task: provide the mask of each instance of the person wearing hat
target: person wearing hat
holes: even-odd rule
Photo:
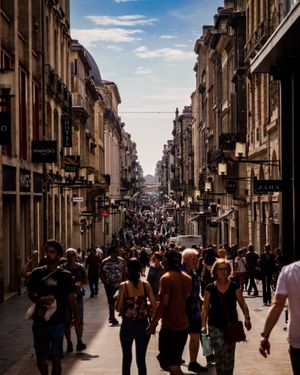
[[[166,252],[164,264],[166,272],[160,279],[159,286],[159,304],[154,316],[146,331],[148,334],[155,334],[155,328],[161,318],[161,328],[159,334],[159,353],[157,357],[161,367],[164,371],[169,371],[171,375],[183,375],[180,367],[182,359],[183,350],[187,340],[188,335],[189,321],[186,312],[186,302],[192,291],[192,278],[181,270],[181,254],[174,250]]]

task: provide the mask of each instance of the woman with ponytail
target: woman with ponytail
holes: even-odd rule
[[[122,322],[120,332],[120,340],[123,354],[122,369],[122,375],[130,375],[130,370],[132,359],[132,346],[134,339],[136,346],[136,359],[138,370],[138,375],[147,375],[146,362],[146,355],[147,347],[151,336],[146,334],[146,329],[150,319],[150,311],[155,313],[156,305],[155,298],[151,287],[149,283],[141,280],[141,274],[142,266],[140,262],[137,258],[130,258],[127,263],[128,280],[121,283],[119,288],[119,292],[115,308],[122,316]]]

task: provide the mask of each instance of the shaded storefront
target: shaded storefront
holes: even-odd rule
[[[280,235],[280,242],[285,259],[289,262],[300,258],[299,243],[299,239],[296,234],[296,228],[299,227],[299,211],[295,208],[299,206],[299,197],[297,193],[299,183],[295,171],[295,161],[300,148],[295,146],[295,125],[300,121],[300,109],[298,104],[300,97],[300,73],[299,69],[300,63],[300,2],[293,1],[286,9],[279,25],[252,61],[250,69],[252,73],[269,73],[273,79],[280,81],[280,161],[281,177],[284,183],[283,190],[281,194],[281,203],[279,211],[281,232]]]

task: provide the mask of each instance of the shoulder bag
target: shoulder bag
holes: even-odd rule
[[[224,329],[224,339],[226,343],[232,344],[237,342],[246,341],[246,335],[244,330],[243,323],[240,321],[230,321],[230,318],[229,313],[227,307],[224,302],[223,297],[219,291],[218,292],[218,293],[221,303],[224,307],[226,312],[227,320],[227,324]]]

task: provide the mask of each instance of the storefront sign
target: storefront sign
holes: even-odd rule
[[[227,193],[229,194],[233,194],[235,193],[237,189],[237,185],[236,181],[232,180],[230,180],[226,181],[226,183],[225,188]]]
[[[62,146],[65,147],[72,147],[72,119],[70,115],[64,115],[61,117],[62,133]]]
[[[57,141],[32,141],[32,163],[56,163],[57,161]]]
[[[85,200],[84,199],[83,197],[74,197],[76,196],[72,197],[72,202],[75,203],[81,203]]]
[[[20,169],[20,191],[23,192],[30,192],[31,180],[30,175],[30,171],[24,169]]]
[[[283,181],[281,180],[260,180],[254,179],[254,194],[264,194],[276,192],[279,192],[283,190]]]
[[[78,155],[67,155],[63,157],[64,164],[64,168],[66,172],[77,172],[80,166],[80,156]]]
[[[80,214],[82,216],[94,216],[94,215],[93,211],[81,211]]]
[[[11,120],[10,113],[8,112],[0,112],[0,144],[3,145],[9,145],[11,142]]]

